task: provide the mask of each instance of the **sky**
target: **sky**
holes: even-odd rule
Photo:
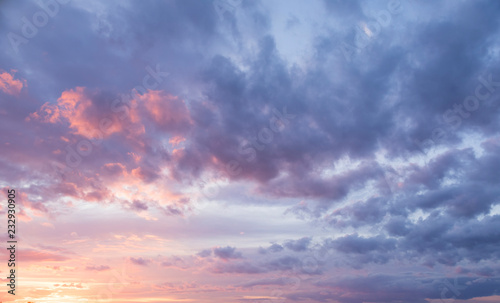
[[[0,302],[73,303],[79,302],[326,303],[469,303],[500,302],[500,1],[490,0],[351,0],[122,0],[60,0],[20,1],[0,1],[0,134],[1,242],[7,247],[8,189],[16,190],[16,295],[7,294],[9,250],[0,250]]]

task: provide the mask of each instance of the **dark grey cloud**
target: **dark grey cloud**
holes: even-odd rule
[[[455,280],[450,280],[446,278],[442,277],[438,279],[428,278],[416,278],[409,275],[403,275],[399,276],[391,275],[378,275],[351,277],[335,280],[318,282],[316,285],[322,288],[332,289],[321,292],[307,292],[291,294],[287,296],[290,300],[296,301],[307,299],[320,302],[327,302],[330,300],[337,300],[344,303],[359,303],[368,301],[373,302],[428,302],[428,299],[468,299],[482,296],[495,294],[498,289],[498,280],[490,279],[475,279],[467,277],[459,277]],[[364,291],[359,292],[360,288]]]
[[[268,252],[274,253],[283,251],[284,249],[282,245],[276,243],[272,243],[268,248],[264,248],[260,247],[259,249],[259,253],[264,254],[265,254]]]
[[[382,251],[384,252],[392,250],[395,248],[396,241],[391,239],[385,239],[380,237],[374,238],[365,238],[358,235],[354,234],[335,239],[328,244],[329,245],[339,251],[346,253],[350,253],[363,254],[368,253],[374,251]]]
[[[224,260],[233,259],[238,259],[242,258],[242,254],[241,252],[237,252],[235,247],[225,246],[227,247],[217,247],[213,249],[213,255],[217,257]]]
[[[306,251],[311,243],[312,237],[304,237],[297,240],[289,240],[285,242],[284,242],[283,246],[286,248],[296,252]]]
[[[240,262],[238,263],[221,263],[217,264],[213,269],[212,267],[212,272],[217,273],[228,273],[249,274],[254,274],[265,273],[266,271],[265,269],[250,263],[251,262]]]
[[[275,285],[282,286],[297,283],[293,278],[286,277],[282,277],[278,278],[272,278],[266,279],[254,280],[237,286],[245,288],[249,288],[257,286],[262,286]]]

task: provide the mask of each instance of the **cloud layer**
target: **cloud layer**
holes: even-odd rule
[[[496,1],[348,1],[318,0],[307,3],[297,1],[195,0],[78,2],[54,1],[1,2],[0,105],[0,180],[2,189],[16,188],[20,237],[26,246],[19,256],[26,285],[22,298],[33,301],[56,299],[65,302],[106,296],[115,302],[158,300],[216,302],[429,302],[498,300],[500,293],[500,188],[500,60],[500,3]]]

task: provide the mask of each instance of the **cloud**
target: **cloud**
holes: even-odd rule
[[[222,302],[226,296],[265,297],[251,289],[264,290],[276,287],[290,301],[325,302],[424,302],[442,297],[444,277],[460,286],[461,299],[492,296],[498,283],[500,178],[499,95],[499,2],[376,2],[323,0],[287,5],[263,1],[222,1],[233,8],[219,17],[213,1],[172,0],[163,2],[129,3],[110,1],[86,5],[68,4],[16,54],[7,39],[1,39],[0,105],[0,178],[18,191],[19,216],[26,231],[24,242],[43,238],[44,245],[32,245],[19,252],[22,260],[68,263],[68,280],[120,266],[116,264],[102,265],[80,264],[54,240],[64,240],[96,264],[112,255],[139,266],[160,265],[168,277],[187,281],[163,281],[156,271],[149,271],[125,293],[113,295],[125,302],[140,291],[144,301],[152,299],[143,289],[149,285],[161,297],[183,291],[199,301],[195,289],[211,292],[211,297]],[[31,2],[2,4],[1,30],[23,34],[18,21],[35,7]],[[132,232],[133,227],[152,236],[127,239],[125,249],[117,238],[108,239],[116,230]],[[217,195],[206,198],[201,185],[219,188]],[[300,288],[293,288],[294,282],[274,275],[302,277]],[[232,243],[236,236],[242,247],[213,247],[214,243]],[[25,278],[36,278],[38,268],[34,265]],[[91,240],[99,241],[95,251],[86,251]],[[347,59],[341,48],[347,44],[353,47]],[[390,5],[402,5],[399,13],[388,12]],[[162,258],[162,246],[175,255]],[[170,76],[158,80],[158,69]],[[52,221],[56,228],[39,228]],[[204,282],[213,275],[213,285]]]
[[[285,242],[283,246],[286,248],[296,252],[306,251],[312,239],[312,237],[304,237],[297,240],[289,240]]]
[[[208,249],[204,249],[206,250],[203,250],[198,253],[197,252],[197,256],[201,256],[199,257],[204,258],[211,256],[212,254],[212,250]]]
[[[122,129],[116,123],[112,123],[105,133],[100,131],[100,122],[103,114],[99,114],[99,107],[101,106],[98,100],[103,97],[94,92],[90,91],[84,87],[76,87],[76,88],[64,91],[54,104],[47,103],[43,104],[40,110],[31,114],[28,118],[46,123],[63,123],[67,124],[73,133],[90,138],[96,138],[111,134]]]
[[[68,284],[64,283],[66,284],[54,284],[55,287],[60,288],[67,288],[78,289],[82,289],[85,287],[80,283],[72,283]]]
[[[155,123],[156,127],[163,131],[171,132],[175,134],[186,132],[190,127],[192,123],[188,110],[183,100],[181,100],[177,97],[167,95],[161,91],[150,91],[146,94],[139,96],[138,102],[143,103],[149,116]]]
[[[380,251],[384,252],[389,251],[395,249],[396,245],[396,241],[392,239],[385,239],[381,237],[368,238],[360,237],[356,234],[353,234],[338,238],[334,240],[329,243],[330,246],[341,252],[347,253],[364,254],[375,251]]]
[[[266,270],[258,266],[252,264],[248,262],[241,262],[237,263],[220,263],[211,269],[212,272],[217,273],[227,273],[248,274],[255,274],[262,273],[266,272]]]
[[[283,249],[284,249],[282,245],[276,243],[272,243],[267,249],[265,248],[260,247],[259,249],[259,253],[264,254],[265,254],[268,252],[274,253],[283,251]]]
[[[273,285],[282,286],[299,283],[296,279],[289,277],[282,277],[278,278],[272,278],[255,280],[238,285],[240,287],[247,288],[251,288],[257,286],[266,286]]]
[[[148,208],[147,204],[136,200],[132,202],[131,208],[137,211],[147,210]]]
[[[54,253],[37,250],[26,248],[27,249],[20,250],[19,253],[19,258],[27,262],[37,262],[58,261],[64,261],[69,259],[69,258],[63,255]]]
[[[336,300],[343,303],[359,303],[369,300],[372,302],[394,302],[398,301],[413,302],[428,302],[428,299],[457,299],[457,295],[462,299],[468,299],[476,297],[479,293],[488,294],[493,294],[497,287],[494,280],[489,279],[475,280],[470,278],[462,277],[458,278],[455,282],[447,280],[446,278],[439,279],[417,278],[406,275],[399,276],[395,275],[378,275],[352,277],[336,280],[324,281],[316,283],[317,286],[328,289],[327,291],[319,293],[307,292],[291,294],[286,297],[294,301],[307,298],[320,302],[331,300]],[[454,289],[455,294],[451,293]]]
[[[26,81],[21,79],[14,79],[14,74],[15,76],[16,71],[11,70],[11,73],[4,71],[0,71],[0,90],[7,94],[15,96],[19,95],[22,89],[22,88],[26,86]]]
[[[86,270],[91,271],[98,271],[98,272],[102,271],[106,271],[112,269],[109,266],[105,265],[101,265],[97,266],[89,266],[85,267]]]
[[[217,247],[213,249],[214,256],[215,256],[223,260],[235,259],[239,259],[243,258],[241,253],[236,251],[236,248],[228,246],[224,247]]]
[[[131,257],[129,260],[134,264],[137,265],[144,266],[148,266],[149,263],[151,263],[151,260],[140,257],[138,258]]]
[[[167,258],[162,259],[161,266],[165,267],[169,267],[179,269],[184,269],[182,270],[188,269],[194,266],[199,266],[203,265],[203,261],[200,262],[200,261],[195,258],[191,256],[186,257],[176,256],[172,256]]]

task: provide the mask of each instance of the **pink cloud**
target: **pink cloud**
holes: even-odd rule
[[[110,176],[119,176],[124,175],[126,171],[126,167],[123,164],[119,163],[108,163],[104,165],[101,170],[107,175]]]
[[[54,284],[55,287],[62,288],[74,288],[79,289],[83,288],[83,287],[81,283],[71,283],[69,284]]]
[[[185,104],[185,102],[177,97],[167,94],[161,91],[147,91],[149,92],[139,97],[139,99],[144,105],[148,114],[153,120],[159,128],[176,133],[183,132],[189,129],[192,124],[192,121],[188,110]]]
[[[133,176],[147,183],[148,183],[155,180],[160,176],[158,174],[154,169],[150,168],[143,167],[139,167],[137,168],[132,170],[132,176]]]
[[[95,138],[112,134],[122,130],[122,125],[117,123],[112,123],[106,128],[104,132],[101,129],[102,119],[100,111],[92,101],[95,95],[84,87],[76,87],[76,88],[64,91],[55,104],[47,102],[36,112],[29,115],[27,119],[29,122],[31,119],[46,123],[68,123],[72,133],[90,138]]]
[[[30,249],[23,249],[19,251],[19,259],[24,261],[35,262],[56,261],[64,261],[68,259],[68,258],[62,255]]]
[[[43,215],[48,213],[49,212],[47,208],[44,204],[44,203],[36,201],[31,201],[28,196],[26,192],[19,192],[17,198],[17,204],[21,206],[20,213],[21,220],[27,221],[31,221],[31,218],[27,215],[25,211],[28,210],[30,211],[37,216],[43,216]]]
[[[170,139],[169,138],[169,143],[173,145],[174,146],[178,145],[183,142],[187,139],[181,136],[176,136],[174,137]]]
[[[15,70],[11,70],[11,73],[6,72],[1,72],[0,75],[0,90],[6,93],[14,96],[18,96],[22,90],[23,86],[26,86],[26,81],[24,80],[14,79]]]

